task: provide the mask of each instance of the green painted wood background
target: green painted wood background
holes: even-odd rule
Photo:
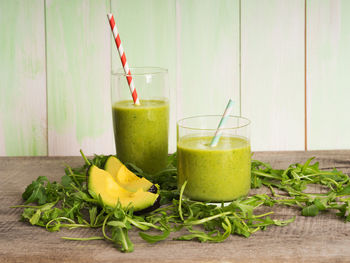
[[[46,85],[45,46],[45,29],[44,6],[42,0],[24,1],[19,0],[7,1],[1,0],[0,5],[0,120],[0,155],[47,155],[47,122]]]
[[[103,152],[112,153],[114,149],[110,99],[110,72],[111,68],[110,47],[110,33],[107,29],[109,25],[106,15],[110,10],[110,2],[106,0],[86,0],[82,1],[60,0],[46,0],[45,5],[46,28],[47,74],[48,138],[48,155],[78,155],[80,147],[89,154]]]
[[[241,37],[242,74],[241,85],[242,101],[242,114],[252,120],[252,144],[254,149],[261,150],[300,150],[304,149],[304,73],[304,27],[305,23],[304,16],[304,0],[247,0],[242,2]]]
[[[307,85],[308,127],[308,146],[312,149],[350,149],[350,109],[349,105],[350,89],[350,1],[346,0],[326,0],[322,1],[314,0],[309,0],[307,11]]]
[[[115,152],[110,107],[110,72],[121,66],[111,34],[106,15],[110,11],[114,13],[130,66],[158,66],[168,68],[171,94],[171,152],[175,151],[176,139],[175,121],[181,118],[198,114],[221,114],[229,97],[235,101],[234,113],[252,119],[252,150],[344,149],[350,147],[350,120],[347,103],[350,93],[350,17],[350,2],[345,0],[173,0],[0,0],[0,156],[37,155],[78,155],[81,147],[86,154],[101,153],[109,154]]]

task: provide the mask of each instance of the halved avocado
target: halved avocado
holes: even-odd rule
[[[159,204],[159,194],[156,194],[139,189],[135,192],[131,192],[125,189],[118,184],[113,178],[111,174],[104,170],[99,168],[95,165],[91,165],[87,171],[88,179],[88,189],[91,194],[96,196],[100,195],[102,200],[104,204],[111,207],[115,207],[119,200],[123,208],[128,207],[126,206],[131,205],[134,207],[134,211],[147,211],[151,206],[154,210]]]
[[[143,177],[139,177],[130,171],[120,160],[113,156],[109,156],[105,164],[104,169],[111,174],[118,184],[124,188],[129,191],[134,192],[138,191],[141,187],[144,191],[148,191],[154,193],[158,192],[158,188],[151,183],[150,181]]]

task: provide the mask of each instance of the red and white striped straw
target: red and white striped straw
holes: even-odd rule
[[[127,76],[126,76],[132,97],[135,105],[140,105],[140,103],[138,97],[131,74],[130,69],[127,62],[124,50],[122,46],[118,31],[116,25],[113,15],[114,14],[107,14],[107,15],[113,35],[115,39],[115,41],[119,54],[123,67],[124,71]]]

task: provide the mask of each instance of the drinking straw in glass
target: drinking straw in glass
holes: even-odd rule
[[[233,108],[234,102],[230,99],[227,105],[224,113],[221,119],[217,129],[213,138],[210,144],[210,147],[215,147],[218,143],[223,131],[221,130],[224,128],[227,121],[228,117],[230,114]]]
[[[126,77],[132,97],[135,105],[140,105],[139,99],[134,85],[133,78],[131,74],[125,54],[120,38],[113,15],[114,14],[109,13],[107,15],[110,25],[115,41],[118,51]]]

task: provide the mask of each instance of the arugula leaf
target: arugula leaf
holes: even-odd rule
[[[113,227],[112,232],[112,241],[118,246],[120,246],[120,250],[123,252],[131,252],[135,249],[134,248],[133,244],[129,238],[127,229],[126,228],[118,227]]]
[[[98,207],[94,206],[92,207],[88,210],[89,212],[90,225],[92,226],[95,225],[96,221],[97,212],[97,208]]]
[[[91,164],[93,164],[102,169],[103,169],[105,164],[107,160],[110,155],[94,155],[94,157],[91,161],[90,159]]]
[[[106,224],[113,227],[127,228],[126,227],[126,226],[125,222],[119,221],[110,221]]]
[[[340,190],[337,194],[340,196],[345,195],[350,195],[350,184],[347,185]]]
[[[74,182],[73,181],[70,176],[66,175],[64,175],[63,177],[62,175],[61,182],[62,186],[68,188],[72,186],[70,185]]]
[[[150,243],[155,243],[164,240],[169,236],[170,232],[170,231],[166,229],[164,230],[163,230],[161,235],[151,235],[147,234],[144,232],[139,232],[140,237],[146,241]]]
[[[315,205],[313,204],[303,208],[302,211],[302,215],[305,216],[316,216],[319,212],[319,208]]]
[[[172,154],[168,157],[168,167],[173,168],[177,168],[177,154],[176,152]]]
[[[40,205],[45,203],[47,199],[47,197],[44,184],[48,181],[47,177],[43,176],[39,176],[38,178],[29,185],[26,188],[23,194],[22,193],[22,197],[25,201],[25,204],[37,202]]]

